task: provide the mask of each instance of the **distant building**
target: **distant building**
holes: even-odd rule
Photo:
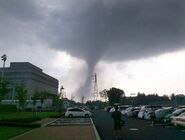
[[[27,99],[30,100],[35,90],[40,91],[46,91],[48,92],[51,99],[58,94],[58,80],[44,73],[43,73],[42,69],[39,68],[35,66],[28,62],[12,62],[11,64],[10,62],[10,67],[8,67],[3,70],[3,68],[0,68],[0,72],[1,74],[4,70],[4,77],[10,81],[10,86],[12,90],[11,91],[6,97],[7,100],[14,100],[15,98],[15,89],[16,85],[22,85],[26,88],[28,92],[27,95]]]

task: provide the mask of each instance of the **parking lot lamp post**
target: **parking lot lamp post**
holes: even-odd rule
[[[132,102],[131,100],[132,103],[132,107],[134,104],[134,99],[135,93],[131,93]]]
[[[61,92],[65,89],[64,88],[61,84],[60,93],[60,97],[62,100],[63,96],[63,92]]]
[[[64,88],[62,84],[61,86],[60,91],[60,98],[59,96],[60,100],[60,110],[63,109],[63,92]]]

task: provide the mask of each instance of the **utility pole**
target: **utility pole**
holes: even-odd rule
[[[93,76],[93,94],[94,100],[95,102],[98,98],[98,88],[97,79],[97,75],[96,72]]]

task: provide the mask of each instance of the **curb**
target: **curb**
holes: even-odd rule
[[[92,122],[92,118],[89,119],[91,120],[94,131],[96,138],[96,140],[101,140],[101,139],[95,126],[93,120]]]
[[[41,125],[41,127],[33,129],[29,131],[26,131],[26,132],[11,138],[8,140],[13,140],[19,137],[32,132],[46,126],[51,123],[59,119],[59,118],[56,119],[48,123]]]

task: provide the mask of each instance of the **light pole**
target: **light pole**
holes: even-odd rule
[[[13,83],[11,84],[12,88],[12,103],[16,102],[15,101],[15,84]]]
[[[59,112],[61,112],[63,108],[63,92],[61,92],[65,89],[64,88],[61,84],[60,93],[60,98],[59,96],[60,100],[59,103],[60,101],[59,105],[60,103]]]
[[[5,62],[7,59],[7,55],[5,53],[2,57],[1,55],[1,60],[3,61],[3,65],[2,78],[4,77],[4,74]]]
[[[131,93],[132,103],[133,106],[134,104],[134,99],[135,93]]]
[[[61,92],[65,89],[64,88],[61,84],[60,93],[60,98],[63,98],[63,93]]]

